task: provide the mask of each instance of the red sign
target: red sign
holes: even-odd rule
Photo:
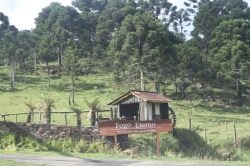
[[[166,132],[171,131],[173,130],[172,123],[170,119],[163,119],[159,120],[150,120],[146,121],[126,120],[107,120],[99,121],[99,127],[100,135],[105,136],[111,136],[125,134],[134,134],[151,133]]]

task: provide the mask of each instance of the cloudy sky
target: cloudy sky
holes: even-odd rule
[[[58,2],[65,6],[70,5],[71,5],[72,0],[1,0],[0,11],[4,13],[5,15],[9,17],[10,24],[15,26],[20,30],[28,29],[29,30],[35,27],[34,20],[38,15],[38,13],[42,11],[42,7],[43,8],[47,6],[52,2]],[[170,0],[168,1],[180,8],[184,6],[183,3],[186,0]],[[247,4],[250,4],[250,0],[246,0],[244,1],[249,3]]]

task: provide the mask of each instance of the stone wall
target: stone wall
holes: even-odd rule
[[[48,139],[54,139],[56,140],[60,138],[63,139],[71,139],[74,141],[84,140],[88,142],[95,141],[99,141],[103,137],[99,135],[99,131],[97,126],[82,127],[70,126],[61,125],[49,124],[33,124],[25,123],[1,122],[0,120],[0,132],[8,131],[14,133],[18,135],[27,136],[31,136],[39,141],[42,141]],[[122,150],[124,150],[128,148],[128,135],[119,135],[118,138],[118,142]],[[114,137],[104,137],[106,143],[109,144],[114,144]]]

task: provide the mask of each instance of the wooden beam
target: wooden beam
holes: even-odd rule
[[[159,132],[157,132],[156,141],[156,153],[159,158],[160,155],[160,136]]]
[[[114,135],[114,140],[116,146],[118,143],[117,139],[117,135]]]

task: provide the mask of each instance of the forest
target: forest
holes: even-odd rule
[[[14,91],[16,74],[21,72],[25,75],[31,73],[35,74],[35,69],[38,64],[43,64],[47,72],[47,86],[50,87],[50,78],[52,74],[68,77],[71,81],[72,98],[74,102],[74,87],[77,76],[93,74],[93,67],[105,73],[112,75],[112,81],[132,89],[151,90],[164,94],[166,85],[172,84],[175,92],[180,94],[181,100],[190,97],[186,94],[187,89],[198,88],[205,88],[219,83],[222,88],[226,87],[234,90],[234,95],[222,100],[226,100],[241,107],[245,94],[249,94],[248,89],[250,65],[250,21],[250,9],[247,2],[240,0],[186,0],[184,8],[179,8],[165,0],[72,0],[72,6],[63,6],[55,1],[41,10],[35,20],[35,28],[31,30],[20,30],[9,22],[8,16],[0,12],[0,66],[8,66],[9,71],[10,87]]]

